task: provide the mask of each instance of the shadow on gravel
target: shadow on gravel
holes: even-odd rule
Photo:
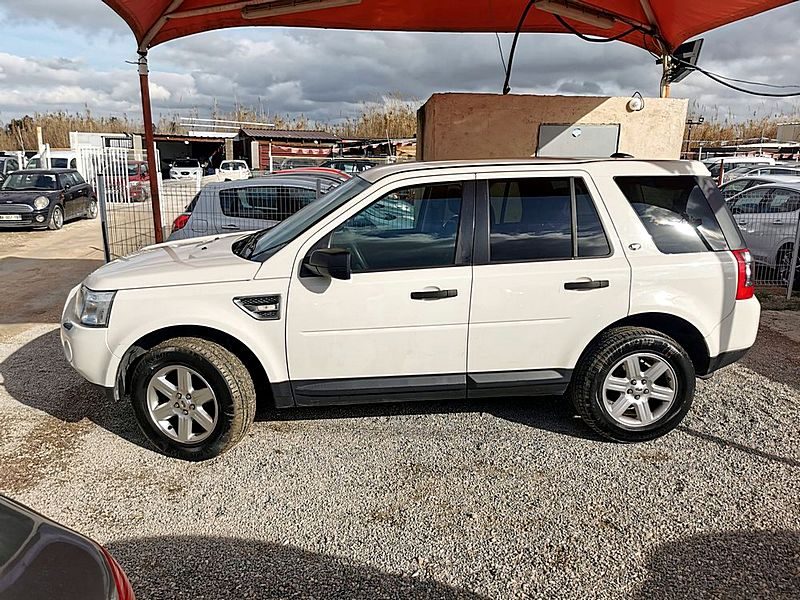
[[[127,401],[115,402],[107,397],[105,390],[87,382],[70,367],[63,356],[58,330],[54,330],[35,339],[19,349],[0,364],[0,375],[9,394],[20,403],[45,412],[63,421],[73,423],[86,419],[132,443],[152,449],[138,428],[132,408]],[[260,421],[287,421],[316,419],[371,418],[386,416],[469,413],[485,413],[530,427],[568,436],[596,440],[601,440],[567,410],[567,404],[561,397],[538,397],[534,398],[513,398],[473,401],[417,402],[288,409],[279,411],[271,407],[260,407],[256,419]]]
[[[268,598],[339,598],[353,600],[405,599],[480,600],[481,596],[432,581],[384,573],[373,568],[355,565],[333,557],[307,552],[290,546],[232,538],[183,536],[134,539],[112,542],[106,546],[127,572],[138,600],[172,600]]]
[[[131,442],[144,447],[149,447],[143,435],[139,431],[132,408],[128,402],[115,402],[107,398],[105,390],[86,381],[69,365],[64,357],[58,330],[53,330],[33,340],[12,354],[0,364],[0,376],[9,395],[18,402],[44,412],[64,422],[73,423],[88,419],[99,426]]]
[[[794,459],[773,454],[760,450],[707,433],[697,431],[685,426],[679,426],[678,430],[696,438],[716,444],[722,447],[735,449],[753,456],[771,461],[781,463],[793,467],[800,467],[800,461]]]
[[[634,597],[640,600],[661,600],[718,598],[750,600],[758,598],[793,599],[800,597],[800,532],[787,530],[772,531],[739,531],[694,536],[659,546],[650,556],[648,565],[649,577]]]

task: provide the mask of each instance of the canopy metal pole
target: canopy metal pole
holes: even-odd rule
[[[148,167],[152,207],[154,238],[156,243],[163,242],[162,221],[158,181],[158,173],[157,168],[152,115],[149,84],[149,73],[147,57],[147,52],[139,51],[138,65],[140,80],[141,96],[144,126],[146,154]]]
[[[670,83],[669,79],[671,68],[671,56],[665,53],[662,58],[662,62],[663,72],[660,85],[660,98],[670,98]]]

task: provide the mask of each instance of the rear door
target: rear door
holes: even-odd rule
[[[759,231],[760,243],[759,250],[765,257],[768,264],[773,265],[781,247],[789,243],[793,244],[798,221],[798,209],[800,209],[800,192],[785,188],[775,188],[764,203],[760,214],[761,224]]]
[[[767,262],[770,253],[769,246],[764,237],[764,227],[769,217],[763,212],[773,188],[768,187],[755,187],[746,190],[737,197],[731,205],[731,211],[736,222],[743,235],[746,244],[756,261],[763,263]]]
[[[599,331],[628,314],[630,267],[620,246],[609,216],[592,181],[586,173],[576,171],[553,173],[523,172],[512,174],[479,174],[468,354],[468,383],[471,397],[512,394],[559,393],[564,391],[580,353]]]

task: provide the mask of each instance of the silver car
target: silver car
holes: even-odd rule
[[[745,191],[732,198],[729,205],[735,219],[756,262],[771,268],[777,268],[781,277],[785,279],[788,275],[792,251],[798,225],[798,214],[800,210],[800,183],[778,183],[756,186]]]
[[[269,177],[239,181],[208,184],[200,191],[186,208],[185,212],[175,219],[168,241],[211,235],[263,229],[273,226],[318,198],[318,184],[314,179],[286,177]]]
[[[753,187],[766,184],[777,183],[800,183],[800,170],[796,176],[782,175],[776,175],[746,176],[740,177],[723,184],[719,188],[726,200],[729,201],[739,194]]]

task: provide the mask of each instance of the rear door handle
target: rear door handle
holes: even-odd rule
[[[417,291],[410,294],[411,299],[415,300],[438,299],[456,297],[458,293],[457,289],[447,289],[445,290]]]
[[[780,225],[784,223],[783,220],[779,219],[777,219],[773,221],[772,224],[776,225]]]
[[[591,281],[576,281],[563,283],[566,290],[587,290],[604,288],[609,287],[609,280],[593,280]]]
[[[239,226],[231,224],[226,224],[228,225],[221,225],[221,229],[234,230],[239,230],[240,228]]]

